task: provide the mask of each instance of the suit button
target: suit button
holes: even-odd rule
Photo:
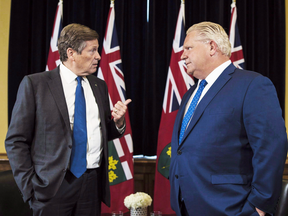
[[[178,179],[178,175],[175,175],[175,178]]]
[[[181,150],[178,150],[177,153],[177,155],[181,155],[182,154]]]
[[[68,170],[66,169],[61,170],[64,172],[65,172]]]
[[[72,145],[67,146],[71,149],[72,147]]]

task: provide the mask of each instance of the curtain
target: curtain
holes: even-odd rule
[[[180,5],[180,0],[149,0],[149,22],[147,22],[147,0],[115,0],[115,17],[125,79],[127,98],[132,98],[132,103],[128,105],[130,117],[134,147],[134,154],[156,155],[158,131],[161,116],[164,93],[176,23]],[[285,0],[274,1],[266,0],[259,1],[241,0],[237,1],[238,23],[245,61],[246,69],[256,71],[270,78],[275,85],[284,117],[285,71]],[[58,0],[45,0],[41,1],[27,0],[12,0],[11,5],[10,35],[9,48],[8,77],[8,114],[10,118],[19,84],[25,75],[44,71],[48,55],[55,13]],[[99,53],[101,54],[107,19],[110,4],[109,0],[71,1],[63,0],[63,26],[74,22],[83,24],[99,32]],[[229,32],[231,10],[230,5],[232,0],[185,0],[185,25],[187,30],[193,24],[203,21],[210,21],[218,23],[223,26],[227,33]]]

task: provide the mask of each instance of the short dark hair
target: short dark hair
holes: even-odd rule
[[[73,23],[74,24],[70,24],[63,28],[63,29],[58,40],[58,50],[60,57],[60,61],[64,62],[68,59],[67,52],[67,48],[71,48],[76,51],[80,54],[86,46],[86,41],[88,41],[92,40],[99,39],[99,37],[98,33],[94,30],[89,28],[89,27],[79,24]]]

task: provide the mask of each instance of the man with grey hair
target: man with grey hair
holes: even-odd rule
[[[111,114],[107,86],[105,82],[92,75],[96,70],[101,58],[98,52],[99,45],[97,32],[85,26],[78,24],[70,24],[63,29],[59,38],[58,45],[61,63],[55,70],[25,76],[20,85],[5,143],[7,153],[15,180],[22,194],[24,201],[28,201],[33,211],[34,216],[61,216],[65,215],[92,216],[101,215],[101,201],[110,206],[110,196],[108,176],[108,141],[122,136],[125,130],[125,115],[130,99],[124,102],[118,101],[114,106],[112,113],[113,119],[111,119]]]
[[[171,206],[177,215],[212,216],[236,215],[240,216],[274,214],[276,209],[281,190],[282,176],[287,153],[287,139],[285,126],[275,88],[269,79],[255,72],[239,69],[234,66],[229,59],[231,52],[231,46],[227,34],[220,25],[210,22],[201,22],[188,29],[186,38],[183,45],[184,51],[181,57],[187,65],[187,73],[198,79],[198,83],[189,90],[184,96],[175,121],[171,144],[172,148],[172,154],[169,177],[171,188]]]

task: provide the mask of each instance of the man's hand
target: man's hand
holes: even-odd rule
[[[131,99],[127,99],[124,103],[120,101],[119,101],[115,104],[113,108],[112,115],[114,118],[114,122],[115,122],[117,127],[120,128],[124,125],[124,119],[127,108],[127,105],[132,101]]]
[[[259,209],[255,207],[257,212],[260,216],[265,216],[266,213]]]

